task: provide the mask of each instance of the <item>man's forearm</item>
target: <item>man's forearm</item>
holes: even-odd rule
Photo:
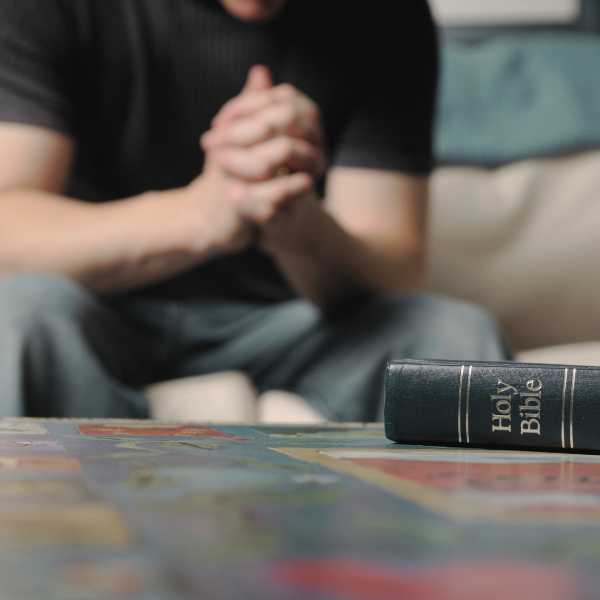
[[[308,208],[301,212],[303,223],[290,223],[289,228],[305,232],[297,241],[283,228],[272,230],[277,234],[265,236],[264,244],[292,285],[299,294],[324,307],[333,304],[347,296],[357,293],[381,294],[415,290],[422,284],[424,268],[424,252],[421,244],[416,241],[404,240],[400,243],[395,239],[393,243],[380,239],[362,239],[350,234],[317,202],[311,201]]]
[[[184,234],[189,227],[191,202],[182,190],[147,193],[133,198],[102,204],[85,203],[32,189],[15,189],[0,192],[0,274],[21,271],[51,271],[67,275],[99,293],[111,293],[143,286],[171,276],[210,256],[213,249],[207,236],[203,254],[202,231],[198,231],[198,244],[192,251]]]

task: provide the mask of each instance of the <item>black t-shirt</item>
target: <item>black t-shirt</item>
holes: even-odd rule
[[[77,142],[76,159],[67,188],[68,195],[88,201],[105,201],[186,185],[201,172],[203,158],[197,141],[225,102],[239,93],[250,67],[258,63],[270,66],[276,83],[289,81],[313,99],[321,110],[331,165],[389,169],[425,175],[431,168],[432,119],[437,77],[437,50],[434,30],[426,0],[401,2],[400,17],[392,17],[399,5],[383,0],[367,3],[338,0],[289,0],[285,8],[272,22],[259,24],[245,23],[228,14],[217,0],[0,0],[0,120],[42,126],[70,134]],[[269,258],[253,248],[238,255],[216,259],[149,290],[155,294],[229,297],[274,300],[290,297],[291,291]]]

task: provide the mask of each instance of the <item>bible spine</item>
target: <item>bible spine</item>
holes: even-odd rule
[[[385,434],[392,441],[410,444],[456,445],[492,448],[600,452],[600,367],[500,362],[470,362],[435,360],[401,360],[388,363],[385,378]]]

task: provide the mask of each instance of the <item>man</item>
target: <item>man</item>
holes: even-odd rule
[[[423,270],[427,177],[431,167],[431,125],[436,83],[436,38],[425,1],[402,5],[403,19],[395,21],[386,2],[367,6],[344,2],[313,3],[297,0],[0,0],[0,353],[1,415],[142,416],[148,414],[142,386],[161,379],[233,369],[247,372],[259,390],[286,389],[302,395],[320,414],[332,419],[372,419],[381,415],[381,375],[386,358],[394,355],[492,359],[504,356],[494,324],[480,309],[411,293],[420,285]]]

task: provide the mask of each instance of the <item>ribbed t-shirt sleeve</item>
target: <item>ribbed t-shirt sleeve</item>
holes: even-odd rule
[[[438,48],[436,31],[426,2],[413,1],[399,11],[404,18],[377,18],[371,35],[364,34],[364,45],[356,60],[356,103],[348,119],[332,161],[333,165],[385,169],[425,175],[433,168],[432,146],[434,114],[438,75]]]
[[[73,23],[69,18],[66,6],[59,0],[0,0],[0,121],[21,123],[46,127],[65,133],[73,133],[73,115],[74,53],[73,44],[74,38]]]

